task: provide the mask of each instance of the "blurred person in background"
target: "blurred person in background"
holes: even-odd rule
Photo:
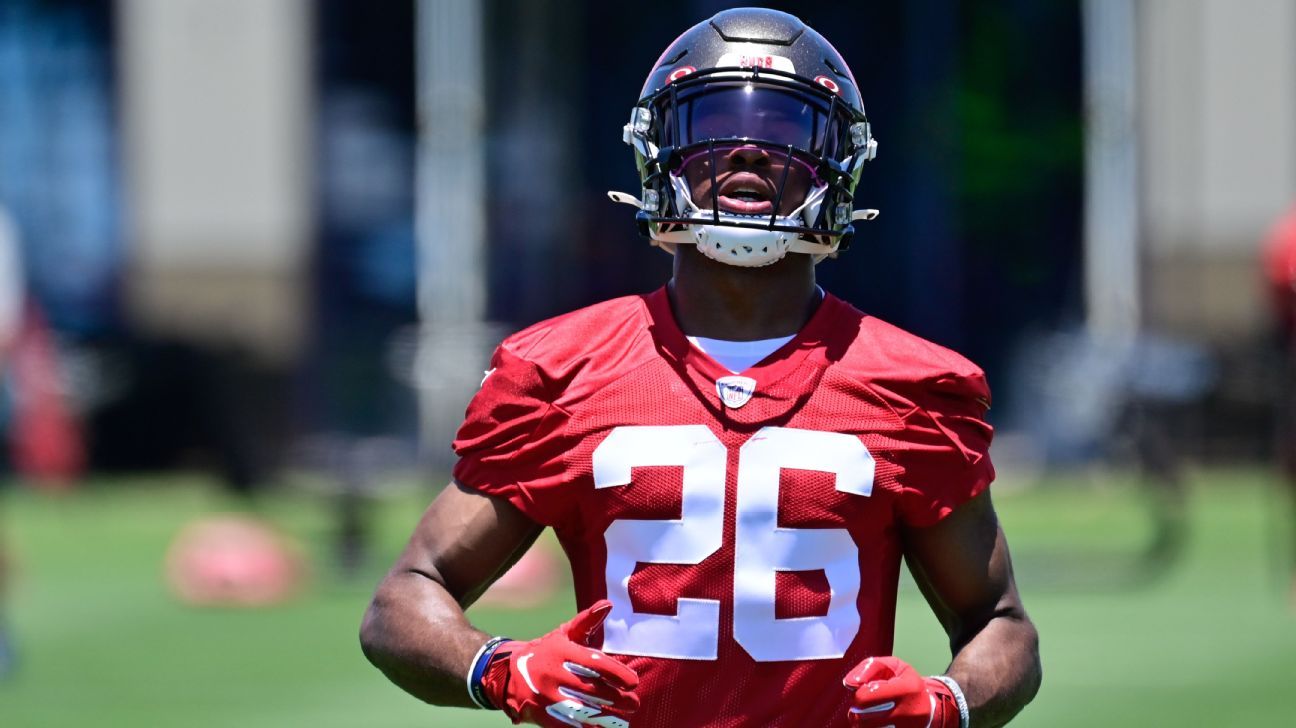
[[[1290,503],[1291,523],[1296,523],[1296,204],[1276,222],[1263,242],[1263,254],[1265,283],[1276,324],[1275,337],[1281,364],[1280,375],[1281,391],[1276,399],[1278,424],[1278,452]],[[1292,605],[1296,609],[1296,532],[1292,532],[1287,567],[1290,576],[1289,595]]]
[[[21,325],[25,286],[16,228],[4,207],[0,205],[0,425],[4,418],[6,366]],[[6,546],[3,513],[0,510],[0,679],[12,671],[14,659],[12,639],[9,632],[6,611],[11,565]],[[0,488],[7,475],[6,471],[0,470]]]
[[[815,264],[842,249],[856,219],[870,219],[876,211],[851,212],[855,186],[876,149],[855,80],[832,45],[793,16],[772,10],[741,8],[720,13],[681,35],[656,62],[624,132],[641,173],[643,199],[610,193],[635,207],[642,232],[675,257],[672,280],[652,294],[617,299],[537,324],[500,344],[454,444],[459,458],[453,481],[428,509],[401,558],[379,586],[360,632],[365,653],[394,683],[429,703],[503,710],[511,720],[542,725],[661,726],[845,725],[944,728],[1003,725],[1035,695],[1041,676],[1036,632],[1017,595],[1005,539],[990,499],[988,391],[982,370],[959,355],[861,313],[815,285]],[[571,560],[579,615],[530,643],[489,636],[470,625],[463,612],[547,527],[553,527]],[[948,633],[954,657],[944,675],[924,677],[892,653],[898,572],[903,557]]]

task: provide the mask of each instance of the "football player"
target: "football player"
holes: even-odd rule
[[[512,721],[549,726],[878,726],[948,728],[1002,725],[1032,699],[1041,678],[1036,634],[1015,589],[1006,543],[991,503],[989,395],[982,371],[962,357],[858,311],[815,285],[815,264],[846,246],[855,220],[873,216],[851,205],[862,167],[877,150],[856,82],[835,48],[797,18],[771,9],[728,9],[686,31],[658,58],[623,131],[642,177],[641,194],[611,196],[636,207],[640,229],[674,256],[673,278],[655,293],[610,301],[530,327],[501,343],[456,440],[454,480],[426,511],[403,555],[378,588],[361,629],[364,652],[393,682],[428,702],[502,710]],[[547,528],[552,527],[570,559],[580,613],[552,632],[531,642],[492,636],[473,628],[462,611]],[[945,674],[925,678],[892,652],[898,573],[904,559],[949,635],[953,657]]]

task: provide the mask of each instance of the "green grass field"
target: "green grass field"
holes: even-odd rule
[[[0,535],[18,556],[9,619],[19,638],[21,670],[0,686],[0,726],[239,726],[507,726],[498,714],[428,708],[400,692],[367,664],[357,647],[356,629],[370,591],[414,523],[427,496],[410,493],[380,506],[381,540],[372,568],[352,582],[327,575],[329,504],[322,497],[295,493],[272,494],[257,509],[302,539],[315,556],[317,575],[307,595],[288,606],[258,611],[189,609],[171,600],[161,581],[163,549],[187,518],[232,508],[205,479],[153,478],[93,483],[70,495],[53,496],[12,489],[0,493]],[[1284,505],[1263,471],[1202,472],[1192,477],[1187,548],[1167,572],[1129,587],[1128,560],[1150,532],[1145,509],[1128,486],[1061,480],[1030,490],[1000,492],[997,503],[1017,559],[1019,584],[1042,635],[1045,678],[1041,694],[1013,725],[1058,728],[1069,726],[1279,725],[1292,723],[1292,674],[1296,666],[1296,617],[1289,608],[1277,550],[1285,534]],[[914,588],[906,584],[900,596],[897,653],[927,672],[940,671],[948,657],[942,633]],[[542,608],[525,612],[474,610],[473,617],[486,630],[530,637],[568,617],[573,603],[565,596]]]

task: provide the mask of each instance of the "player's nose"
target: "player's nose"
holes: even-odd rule
[[[766,150],[756,145],[743,145],[732,149],[724,156],[731,165],[738,167],[751,167],[770,166],[770,156]]]

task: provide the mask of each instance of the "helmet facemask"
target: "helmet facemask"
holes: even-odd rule
[[[843,102],[826,84],[817,84],[790,73],[769,69],[718,68],[684,75],[635,106],[624,139],[635,149],[645,189],[639,219],[656,243],[669,249],[680,243],[696,244],[705,255],[728,264],[749,267],[768,265],[795,251],[822,257],[832,254],[852,235],[852,198],[863,162],[872,157],[876,146],[862,112]],[[627,195],[613,198],[630,202]]]

